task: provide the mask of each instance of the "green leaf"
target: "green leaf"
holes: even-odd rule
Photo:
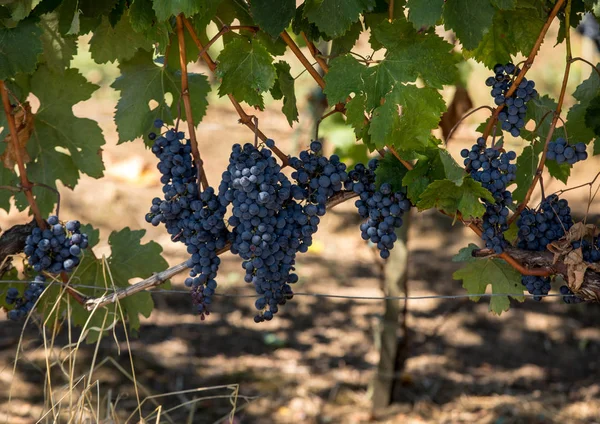
[[[295,81],[291,75],[291,70],[290,66],[287,62],[281,61],[275,64],[275,68],[277,73],[277,79],[275,84],[271,91],[272,95],[276,100],[283,99],[283,104],[282,111],[286,117],[290,126],[293,126],[293,122],[298,120],[298,111],[296,103],[295,89],[294,84]]]
[[[386,154],[383,158],[379,160],[378,166],[376,170],[376,184],[378,187],[383,183],[387,183],[391,185],[393,192],[405,191],[406,187],[404,186],[402,181],[408,170],[408,169],[391,154]]]
[[[289,25],[296,12],[296,0],[253,0],[250,5],[250,9],[255,22],[262,29],[270,35],[275,38]]]
[[[434,26],[441,17],[443,8],[444,0],[408,0],[407,5],[409,9],[408,20],[413,23],[416,29],[427,28],[431,26]]]
[[[527,109],[525,123],[529,122],[530,120],[534,121],[536,130],[535,133],[525,129],[521,130],[521,136],[526,139],[531,141],[538,137],[544,141],[549,131],[552,120],[552,113],[556,108],[557,104],[555,100],[546,95],[539,97],[532,100],[527,104]]]
[[[292,21],[292,30],[294,34],[299,35],[302,31],[310,41],[316,42],[322,39],[330,42],[331,38],[317,28],[317,26],[309,21],[304,14],[304,10],[306,3],[302,3],[297,9],[294,17]]]
[[[419,88],[413,85],[397,85],[394,90],[385,97],[385,103],[374,111],[369,132],[375,145],[380,148],[389,144],[401,150],[421,150],[427,146],[431,130],[438,126],[441,114],[445,111],[445,103],[439,92],[432,88]]]
[[[152,6],[152,0],[133,0],[129,9],[129,17],[131,26],[134,31],[141,33],[143,33],[151,28],[157,19]]]
[[[510,19],[509,15],[506,16],[500,12],[494,17],[492,25],[475,50],[465,52],[467,57],[471,57],[487,66],[488,68],[492,68],[496,63],[506,63],[511,61],[511,54],[515,53],[514,49],[510,41],[509,36],[510,32],[508,19]]]
[[[310,23],[314,23],[318,28],[329,36],[335,38],[343,35],[350,27],[352,23],[358,21],[360,14],[366,9],[371,9],[374,5],[374,0],[307,0],[304,5],[304,14]]]
[[[539,151],[535,152],[533,146],[526,146],[517,160],[516,182],[517,186],[513,192],[513,199],[519,203],[524,200],[526,193],[533,180],[539,161]],[[537,144],[542,146],[542,142]]]
[[[78,0],[77,5],[83,16],[88,17],[97,17],[109,14],[118,4],[119,0],[105,0],[101,1],[95,0]]]
[[[444,178],[449,180],[456,184],[457,186],[461,185],[466,174],[463,168],[457,164],[457,163],[449,153],[447,150],[438,148],[436,157],[437,161],[434,161],[434,167],[440,170],[443,170]]]
[[[476,244],[470,243],[467,247],[461,248],[457,254],[452,258],[452,262],[474,262],[478,260],[473,256],[473,251],[480,248]]]
[[[346,122],[350,124],[354,129],[357,139],[362,139],[364,136],[368,137],[368,122],[365,118],[366,98],[364,95],[357,95],[348,102],[346,104]]]
[[[587,127],[593,131],[596,136],[600,136],[600,95],[598,95],[589,102],[585,112],[585,123]]]
[[[362,91],[364,83],[363,76],[367,68],[351,55],[344,55],[331,60],[329,72],[324,76],[325,84],[324,92],[330,104],[333,104],[346,101],[346,98],[352,93],[358,94]]]
[[[363,30],[362,22],[358,21],[351,25],[348,31],[341,36],[336,38],[332,41],[331,45],[330,56],[335,57],[348,53],[351,51],[358,40]]]
[[[17,22],[26,18],[31,12],[42,0],[14,0],[9,2],[3,2],[2,4],[10,10],[11,19]]]
[[[95,178],[102,178],[104,167],[101,154],[105,141],[101,130],[96,121],[90,119],[77,117],[72,113],[73,106],[90,98],[98,86],[90,83],[75,69],[68,69],[61,75],[53,73],[45,66],[39,66],[32,79],[31,92],[39,99],[40,105],[34,119],[34,130],[27,145],[28,153],[33,160],[26,167],[32,181],[43,183],[56,189],[56,180],[60,180],[65,186],[72,188],[77,184],[80,172]],[[35,187],[33,191],[42,214],[46,216],[51,212],[56,202],[56,194],[44,188]],[[18,194],[17,205],[21,210],[28,205],[23,194]]]
[[[4,165],[0,165],[0,185],[11,186],[16,186],[18,179],[17,175],[13,170],[5,168]],[[0,190],[0,209],[6,210],[7,214],[10,210],[10,200],[13,196],[12,192],[8,190]]]
[[[15,28],[0,28],[0,80],[5,80],[12,77],[20,73],[32,73],[35,69],[38,59],[38,55],[43,52],[43,47],[41,39],[42,31],[35,23],[32,19],[22,20]]]
[[[422,193],[425,191],[431,182],[431,180],[428,176],[430,169],[430,162],[429,158],[425,158],[418,161],[415,167],[406,174],[402,181],[403,185],[407,187],[407,194],[412,203],[416,204],[420,201]]]
[[[159,118],[170,124],[177,115],[177,100],[180,96],[181,90],[180,73],[174,73],[153,62],[151,53],[139,50],[132,60],[122,62],[119,67],[122,75],[114,81],[111,87],[122,92],[116,107],[115,118],[119,135],[119,143],[133,140],[138,137],[143,136],[152,129],[154,119]],[[206,97],[211,88],[205,76],[198,74],[189,74],[189,89],[194,119],[198,124],[206,112],[207,102]],[[165,96],[169,92],[174,100],[169,108],[166,102]],[[155,109],[150,109],[149,103],[153,100],[159,104]]]
[[[43,59],[50,69],[56,72],[62,73],[64,69],[69,67],[72,58],[77,51],[77,40],[75,36],[68,36],[64,37],[60,34],[59,27],[59,15],[56,13],[42,15],[38,24],[43,31],[41,37],[43,48]]]
[[[600,138],[597,138],[594,143],[593,150],[593,155],[597,155],[600,154]]]
[[[492,5],[493,5],[497,8],[503,10],[514,10],[517,4],[517,0],[491,0]]]
[[[476,295],[484,294],[488,285],[492,286],[492,293],[497,294],[505,294],[508,296],[494,296],[490,297],[490,311],[499,315],[510,308],[510,303],[509,296],[523,303],[525,297],[521,295],[523,288],[521,281],[521,274],[504,261],[496,258],[490,258],[469,262],[462,268],[456,271],[453,275],[454,280],[463,280],[463,286],[467,291],[468,294],[472,294],[471,300],[478,301],[480,297]]]
[[[153,0],[153,7],[157,17],[161,21],[168,20],[171,16],[175,16],[181,13],[189,17],[201,11],[203,7],[204,0]]]
[[[131,59],[134,56],[138,49],[151,50],[151,42],[143,35],[133,30],[127,13],[119,21],[114,28],[105,16],[102,20],[102,24],[95,30],[90,42],[90,52],[92,57],[96,63],[114,62],[117,59],[119,62]]]
[[[532,12],[531,8],[518,2],[518,9],[501,13],[507,19],[509,31],[508,35],[514,48],[510,51],[519,52],[526,56],[531,52],[540,33],[545,23],[547,18],[546,14],[540,15]]]
[[[548,160],[544,163],[549,172],[551,176],[561,181],[566,184],[569,176],[570,176],[571,165],[564,163],[560,165],[554,160]]]
[[[479,200],[481,198],[485,199],[493,203],[494,200],[490,192],[482,187],[480,183],[475,181],[470,177],[465,177],[461,186],[458,186],[449,180],[438,180],[431,183],[421,195],[417,206],[419,210],[426,210],[434,207],[453,215],[460,211],[466,217],[471,217],[475,218],[480,217],[485,213],[485,208]]]
[[[444,9],[443,14],[446,28],[453,30],[463,45],[465,49],[472,50],[476,48],[491,25],[494,16],[495,10],[488,0],[447,0],[444,5]]]
[[[242,37],[238,37],[227,43],[218,58],[217,76],[222,79],[219,89],[219,95],[233,94],[238,100],[244,101],[251,105],[262,109],[264,105],[262,93],[267,92],[274,84],[276,74],[272,56],[258,40],[248,40]]]
[[[391,23],[386,20],[372,29],[373,36],[389,51],[383,64],[379,64],[387,69],[395,82],[413,82],[420,76],[427,85],[441,89],[443,85],[453,84],[456,79],[457,71],[456,65],[458,58],[451,53],[453,46],[434,34],[419,34],[407,21],[397,20]]]

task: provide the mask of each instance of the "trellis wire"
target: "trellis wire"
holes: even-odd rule
[[[476,297],[496,297],[500,296],[523,297],[576,297],[576,294],[568,295],[563,295],[559,293],[542,295],[535,295],[527,293],[487,293],[467,294],[445,295],[398,296],[367,296],[345,295],[321,293],[300,292],[296,292],[292,295],[297,296],[324,298],[331,298],[353,300],[416,300],[439,299],[462,299]],[[190,290],[164,289],[144,290],[153,294],[190,294]],[[68,284],[72,288],[83,288],[114,293],[117,289],[110,287],[105,287],[76,284]],[[214,293],[215,296],[230,298],[256,298],[262,296],[258,294],[243,294],[221,293]],[[21,280],[0,280],[0,284],[23,284],[35,281]]]

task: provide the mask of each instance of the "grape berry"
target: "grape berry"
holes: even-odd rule
[[[547,159],[550,160],[555,160],[559,165],[565,163],[572,165],[580,161],[586,160],[588,156],[586,150],[586,145],[581,142],[571,146],[564,138],[560,137],[548,144]]]

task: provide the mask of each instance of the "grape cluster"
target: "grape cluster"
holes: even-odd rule
[[[217,252],[225,247],[230,239],[230,234],[225,224],[224,218],[227,206],[222,205],[213,188],[209,187],[200,193],[197,177],[197,170],[191,156],[191,146],[184,133],[171,128],[162,135],[150,133],[149,138],[154,141],[152,151],[159,160],[157,167],[161,173],[161,183],[163,183],[163,198],[154,198],[149,212],[145,220],[155,226],[164,223],[173,241],[181,242],[186,245],[190,257],[186,265],[191,268],[190,277],[185,280],[186,286],[190,287],[193,303],[203,320],[208,313],[217,284],[215,280],[220,262]],[[158,119],[153,123],[158,130],[164,126],[162,120]]]
[[[543,297],[548,294],[551,288],[551,283],[549,277],[544,277],[534,276],[528,275],[530,276],[522,276],[522,283],[527,289],[530,294],[534,295],[533,300],[537,301],[541,301]]]
[[[563,199],[559,199],[557,195],[553,194],[545,198],[542,202],[538,210],[527,209],[523,210],[517,221],[519,242],[517,247],[532,251],[538,251],[545,250],[548,244],[563,237],[566,231],[570,229],[573,224],[573,220],[571,216],[571,211],[567,200]]]
[[[563,301],[568,304],[578,304],[583,302],[584,300],[581,298],[577,296],[570,290],[568,286],[564,285],[559,288],[561,295],[563,295]]]
[[[485,242],[487,248],[493,249],[495,253],[502,253],[507,243],[503,234],[508,228],[508,219],[509,212],[508,205],[512,204],[512,194],[505,188],[516,179],[516,165],[509,163],[516,158],[515,152],[511,151],[503,153],[493,148],[486,148],[485,138],[479,137],[470,150],[466,149],[461,150],[461,155],[464,159],[465,168],[475,180],[481,183],[483,187],[489,190],[495,200],[495,204],[484,200],[486,211],[483,217],[483,229],[482,238]]]
[[[254,304],[260,313],[254,317],[256,322],[271,319],[278,310],[278,305],[282,305],[291,297],[292,291],[289,284],[296,282],[298,278],[296,274],[292,273],[296,251],[301,250],[303,235],[297,225],[299,219],[304,223],[303,229],[308,227],[307,236],[312,235],[318,223],[317,211],[310,215],[304,215],[300,209],[283,212],[284,206],[290,198],[292,185],[283,172],[268,148],[259,149],[249,143],[242,146],[236,143],[232,149],[227,170],[222,174],[222,181],[219,187],[219,200],[224,207],[233,204],[232,215],[228,221],[233,230],[231,252],[240,256],[244,260],[242,265],[246,272],[245,281],[254,284],[256,292],[261,295]]]
[[[574,145],[569,144],[564,138],[560,137],[548,144],[547,159],[550,160],[554,160],[559,164],[567,163],[572,165],[580,161],[583,161],[587,159],[588,155],[586,151],[586,145],[582,142],[577,143]]]
[[[526,250],[537,251],[545,250],[548,244],[563,237],[573,224],[573,220],[570,214],[570,208],[566,199],[559,199],[557,195],[553,194],[545,198],[542,202],[538,210],[527,209],[523,210],[517,221],[518,233],[519,240],[517,244],[518,247]],[[522,276],[522,283],[527,289],[529,293],[534,295],[533,299],[537,301],[542,301],[542,295],[547,295],[550,290],[550,279],[546,277]]]
[[[60,223],[57,216],[52,215],[47,219],[49,228],[42,230],[36,227],[26,239],[24,250],[30,264],[36,272],[47,271],[51,273],[70,272],[79,264],[80,258],[81,250],[87,248],[88,244],[88,240],[87,235],[80,232],[80,225],[79,221],[69,221],[64,224]]]
[[[325,213],[327,200],[343,189],[343,185],[348,179],[348,175],[346,171],[346,165],[342,163],[337,155],[333,155],[328,158],[321,155],[322,145],[319,141],[312,141],[310,145],[310,151],[301,151],[298,158],[294,157],[290,158],[290,166],[296,170],[292,173],[292,177],[296,182],[292,195],[297,200],[305,200],[317,206],[317,215],[322,217]]]
[[[12,287],[7,290],[6,299],[6,303],[15,305],[14,309],[10,310],[7,315],[10,320],[19,321],[28,315],[43,292],[45,288],[46,278],[42,275],[37,275],[34,279],[34,281],[29,283],[22,297],[16,288]]]
[[[388,258],[397,238],[395,230],[403,225],[402,215],[410,210],[411,205],[403,192],[393,192],[389,183],[384,183],[377,189],[375,183],[375,171],[378,165],[378,159],[371,159],[366,167],[360,163],[348,174],[349,178],[346,184],[346,189],[356,193],[361,197],[355,202],[359,215],[367,220],[360,226],[362,238],[376,244],[380,252],[380,256],[384,259]]]
[[[498,64],[494,66],[494,71],[495,75],[487,78],[485,82],[487,86],[492,87],[490,94],[494,99],[495,104],[499,106],[504,104],[505,108],[498,114],[498,119],[501,124],[502,130],[508,131],[512,136],[517,137],[520,135],[520,129],[524,127],[527,108],[526,103],[533,98],[537,97],[537,93],[534,82],[525,78],[520,83],[516,91],[510,97],[505,96],[512,86],[513,82],[513,78],[521,72],[513,63],[507,63],[506,65]]]

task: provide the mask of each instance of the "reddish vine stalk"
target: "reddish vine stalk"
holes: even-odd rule
[[[183,100],[191,147],[193,157],[196,164],[198,175],[198,181],[205,189],[209,187],[208,180],[203,168],[203,162],[199,151],[194,122],[189,90],[185,41],[183,26],[183,14],[177,15],[177,30],[179,46],[179,53],[181,72],[181,95]]]

